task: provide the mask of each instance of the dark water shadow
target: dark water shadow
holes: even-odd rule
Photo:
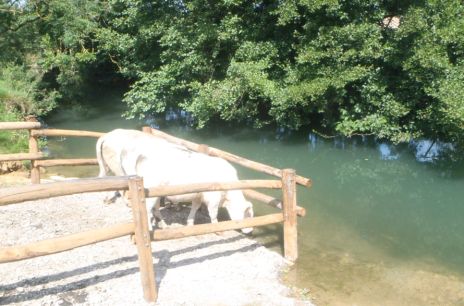
[[[259,228],[254,230],[253,234],[253,238],[259,241],[265,248],[277,251],[280,254],[284,254],[284,247],[282,242],[283,240],[283,234],[282,225],[278,224],[271,224]]]

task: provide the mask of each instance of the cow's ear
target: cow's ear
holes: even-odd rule
[[[222,207],[226,208],[230,207],[229,206],[230,201],[226,199],[222,202]]]
[[[248,207],[247,209],[246,207],[245,214],[245,218],[252,218],[254,215],[253,209],[252,207]]]
[[[251,209],[252,210],[253,209],[253,205],[250,201],[246,201],[246,205],[247,209]]]

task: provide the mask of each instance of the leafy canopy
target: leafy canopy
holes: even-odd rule
[[[12,63],[26,67],[37,67],[45,88],[59,91],[65,98],[78,91],[84,82],[98,78],[99,67],[110,65],[132,85],[123,99],[129,107],[128,117],[139,117],[181,108],[192,114],[199,128],[218,120],[244,123],[259,127],[271,124],[297,129],[309,125],[325,132],[347,135],[372,134],[398,142],[421,136],[464,144],[464,86],[464,4],[460,0],[407,1],[353,0],[290,0],[286,1],[204,0],[162,1],[143,0],[73,1],[43,0],[11,1],[3,0],[0,5],[1,31],[6,34],[0,37],[0,63]]]

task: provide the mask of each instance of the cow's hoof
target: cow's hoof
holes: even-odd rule
[[[103,201],[103,202],[105,205],[109,205],[114,203],[115,202],[111,201],[111,199],[105,198]]]
[[[115,203],[118,205],[124,205],[128,207],[132,207],[130,206],[130,202],[128,202],[122,197],[118,197],[118,198],[114,200],[114,204]]]
[[[241,232],[246,235],[251,235],[253,231],[253,228],[244,228],[240,230],[242,231]]]
[[[158,222],[158,228],[163,229],[167,228],[167,225],[164,220],[162,220]]]

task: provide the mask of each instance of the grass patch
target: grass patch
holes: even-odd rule
[[[0,154],[28,152],[28,132],[25,130],[7,130],[9,131],[0,130]],[[13,98],[10,92],[9,93],[0,81],[0,122],[8,122],[23,121],[20,114],[12,110],[7,109],[5,101]]]
[[[10,64],[4,66],[0,66],[0,122],[11,122],[22,121],[26,115],[33,115],[40,116],[45,114],[55,107],[59,96],[56,91],[46,91],[41,85],[42,73],[28,69],[24,66],[17,66]],[[28,130],[0,131],[0,154],[19,153],[28,152]]]

